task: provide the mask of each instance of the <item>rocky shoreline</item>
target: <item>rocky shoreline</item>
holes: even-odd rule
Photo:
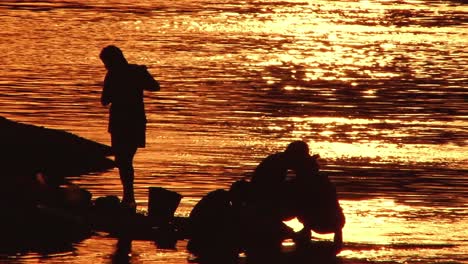
[[[41,172],[55,178],[54,181],[59,181],[69,176],[76,176],[91,172],[108,170],[114,167],[114,162],[107,157],[112,155],[111,148],[106,145],[83,138],[65,131],[36,126],[13,121],[0,116],[0,154],[3,165],[2,170],[7,182],[15,181],[19,178],[27,177],[37,172]]]
[[[230,262],[238,258],[232,251],[232,238],[227,231],[234,227],[240,232],[247,232],[231,222],[235,219],[224,219],[229,213],[217,210],[209,211],[210,225],[200,230],[209,238],[206,245],[202,243],[195,244],[193,235],[195,230],[190,218],[173,216],[182,196],[175,192],[159,187],[150,187],[148,214],[144,214],[125,207],[116,196],[98,197],[93,199],[90,192],[66,181],[66,177],[114,168],[114,162],[107,157],[112,156],[111,147],[63,131],[19,123],[0,117],[0,141],[2,159],[5,163],[5,181],[0,188],[0,206],[4,213],[0,225],[0,254],[15,254],[19,252],[46,252],[67,250],[75,243],[91,237],[95,232],[105,232],[123,241],[142,240],[154,241],[158,248],[175,248],[177,241],[185,239],[191,240],[189,251],[210,263],[224,263],[226,256]],[[328,260],[335,258],[335,249],[333,243],[303,244],[300,249],[285,255],[276,255],[269,251],[281,243],[282,239],[294,237],[292,233],[284,232],[282,227],[262,224],[264,230],[248,237],[258,242],[256,246],[249,245],[249,255],[254,258],[258,257],[272,259],[279,257],[287,257],[283,263],[289,263],[290,258],[319,257]],[[213,250],[214,245],[218,246],[218,250]],[[222,234],[213,236],[214,232]]]
[[[91,236],[96,231],[106,232],[115,237],[142,240],[152,240],[164,247],[173,247],[178,240],[186,237],[185,227],[187,219],[173,216],[181,197],[177,193],[157,187],[152,189],[158,190],[158,198],[152,201],[153,213],[148,215],[132,211],[121,206],[118,196],[94,197],[90,192],[67,181],[67,177],[93,172],[109,170],[115,167],[113,160],[109,158],[113,153],[109,146],[83,138],[65,131],[24,124],[0,117],[0,149],[3,166],[3,182],[0,186],[0,207],[4,213],[0,225],[2,236],[0,240],[0,253],[59,250]],[[161,199],[167,192],[176,196],[170,206],[167,197]]]
[[[87,237],[91,232],[91,227],[83,220],[77,208],[69,211],[72,202],[79,207],[83,200],[91,199],[90,193],[76,186],[72,188],[62,186],[67,183],[66,178],[70,176],[78,176],[86,173],[109,170],[115,166],[113,160],[108,157],[113,154],[110,147],[61,130],[52,129],[16,122],[0,116],[0,154],[2,165],[2,183],[0,187],[0,205],[3,212],[0,228],[3,234],[0,243],[2,249],[7,250],[20,251],[38,247],[46,247],[60,245]]]

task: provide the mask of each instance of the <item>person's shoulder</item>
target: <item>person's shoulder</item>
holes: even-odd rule
[[[130,66],[133,72],[140,78],[147,78],[151,76],[148,70],[148,67],[145,65],[134,64],[130,64]]]
[[[223,189],[218,189],[213,191],[212,191],[207,194],[201,198],[195,206],[199,211],[201,207],[202,208],[214,206],[221,206],[226,204],[229,203],[229,192]]]
[[[266,167],[277,166],[283,166],[286,160],[283,152],[279,152],[277,153],[271,154],[264,158],[259,165],[259,167],[264,168],[262,167],[268,166]]]
[[[228,195],[228,191],[224,189],[218,189],[214,190],[208,193],[206,196],[209,197],[223,196],[227,196]]]
[[[147,66],[146,65],[134,64],[129,64],[129,68],[132,70],[141,71],[145,71],[147,70]]]
[[[283,152],[278,152],[273,154],[272,154],[267,157],[267,159],[273,160],[277,161],[286,159],[286,154]]]

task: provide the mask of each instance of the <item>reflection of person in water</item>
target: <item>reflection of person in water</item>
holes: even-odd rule
[[[100,58],[103,62],[107,70],[104,83],[101,99],[101,103],[105,106],[110,105],[109,126],[109,131],[111,135],[111,142],[115,157],[116,164],[119,169],[120,178],[123,186],[123,195],[122,204],[132,208],[136,208],[133,186],[134,177],[133,160],[135,154],[138,148],[145,147],[145,140],[146,120],[143,97],[143,90],[157,91],[160,89],[159,84],[151,75],[147,70],[146,66],[133,64],[129,64],[119,48],[111,45],[104,48],[100,54]]]

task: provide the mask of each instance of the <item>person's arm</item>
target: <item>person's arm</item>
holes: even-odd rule
[[[334,235],[334,241],[335,253],[337,254],[341,252],[342,251],[343,243],[342,230],[340,229],[336,231]]]
[[[146,66],[140,66],[141,75],[140,79],[142,86],[144,90],[154,91],[158,91],[160,90],[160,86],[159,82],[155,80],[151,74],[149,72]]]
[[[101,104],[104,106],[106,106],[110,104],[111,102],[110,88],[109,81],[109,74],[106,74],[106,76],[104,82],[103,88],[101,96]]]

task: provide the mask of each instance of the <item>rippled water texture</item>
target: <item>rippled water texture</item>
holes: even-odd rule
[[[202,0],[156,1],[91,0],[83,1],[0,1],[0,62],[2,66],[0,81],[0,115],[17,121],[66,130],[87,138],[108,144],[107,109],[100,106],[99,99],[105,70],[98,57],[101,48],[111,43],[121,47],[131,63],[146,64],[162,86],[161,92],[145,94],[148,120],[147,148],[138,151],[135,162],[137,199],[142,209],[146,208],[147,186],[163,186],[185,195],[177,214],[187,215],[195,203],[206,193],[217,188],[227,188],[234,180],[248,176],[262,158],[285,147],[291,140],[304,139],[323,159],[323,168],[336,184],[348,220],[344,231],[345,249],[338,258],[344,263],[468,263],[468,158],[468,75],[468,6],[459,1],[264,1]],[[62,253],[44,255],[32,253],[9,257],[7,262],[109,263],[116,248],[116,239],[99,234]],[[180,242],[176,250],[159,250],[151,242],[133,241],[131,263],[186,263],[185,241]],[[73,182],[89,189],[96,196],[121,193],[117,170],[71,178]]]

